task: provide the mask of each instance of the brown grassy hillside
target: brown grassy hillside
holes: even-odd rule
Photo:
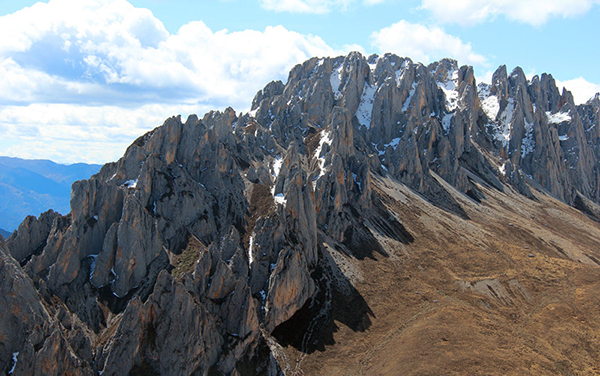
[[[463,219],[432,206],[411,191],[391,180],[377,179],[375,187],[388,208],[415,238],[408,246],[389,239],[381,239],[389,256],[378,255],[360,260],[343,255],[324,242],[324,247],[338,262],[368,306],[367,328],[352,328],[338,317],[311,339],[320,343],[311,350],[290,344],[278,350],[280,363],[288,365],[286,374],[303,375],[587,375],[600,374],[600,226],[580,212],[540,192],[535,193],[536,200],[528,199],[507,189],[503,192],[480,187],[487,197],[480,204],[447,187],[466,210],[469,220]]]

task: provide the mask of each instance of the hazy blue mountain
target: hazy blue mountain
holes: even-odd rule
[[[63,214],[69,213],[70,187],[74,181],[85,179],[98,172],[101,166],[80,163],[71,165],[65,165],[46,160],[29,160],[7,157],[0,157],[0,227],[9,231],[16,229],[22,220],[28,215],[37,215],[51,208]]]
[[[8,231],[4,230],[0,228],[0,235],[2,235],[5,239],[9,237],[12,233]]]

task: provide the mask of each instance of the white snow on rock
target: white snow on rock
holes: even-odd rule
[[[509,98],[508,103],[506,107],[500,116],[498,127],[494,136],[495,140],[502,142],[503,146],[507,146],[510,139],[512,127],[512,121],[514,109],[515,107],[514,98]]]
[[[129,180],[124,183],[124,186],[128,188],[129,189],[135,189],[137,187],[138,179],[134,179],[136,180]]]
[[[254,236],[253,233],[250,237],[249,242],[248,256],[249,262],[248,260],[249,266],[251,266],[254,260],[253,257],[253,252],[252,254],[253,248]]]
[[[284,205],[288,202],[287,201],[284,196],[283,193],[280,193],[274,196],[274,200],[276,204]]]
[[[386,148],[390,146],[394,149],[396,149],[399,144],[400,140],[400,138],[395,138],[389,143],[384,145],[385,147]]]
[[[19,352],[14,352],[16,353],[12,353],[13,366],[12,367],[8,372],[9,375],[14,373],[18,359]]]
[[[276,180],[280,172],[281,167],[283,162],[283,160],[281,156],[276,156],[273,162],[272,169],[272,175],[274,178],[274,180]]]
[[[491,121],[495,121],[497,115],[500,109],[500,105],[498,97],[494,95],[490,95],[491,86],[484,83],[478,84],[478,95],[480,102],[482,108],[484,112]]]
[[[407,60],[404,60],[400,68],[396,70],[396,81],[398,86],[399,86],[403,78],[404,72],[405,74],[405,68],[408,66],[409,62],[408,64]]]
[[[367,128],[370,128],[373,107],[374,95],[378,87],[365,84],[359,105],[356,112],[356,116],[359,123]]]
[[[560,112],[553,114],[550,112],[546,112],[546,115],[548,119],[548,123],[551,124],[559,124],[565,122],[570,122],[572,119],[568,112]]]
[[[324,144],[326,143],[330,146],[332,141],[330,132],[326,131],[327,130],[322,130],[321,139],[320,138],[319,144],[315,151],[315,155],[318,159],[318,164],[320,171],[319,175],[317,178],[317,180],[321,178],[326,172],[325,165],[324,167],[325,161],[325,157],[321,155],[322,149]]]
[[[408,110],[410,103],[414,94],[416,90],[417,82],[413,82],[412,86],[409,92],[409,95],[403,105],[402,111],[405,112]]]
[[[535,148],[535,142],[533,132],[533,123],[530,123],[525,120],[525,136],[522,141],[521,150],[523,158],[524,157],[528,154],[533,152]]]
[[[337,100],[341,99],[343,96],[342,92],[340,90],[342,75],[343,67],[343,63],[341,63],[337,68],[333,69],[332,73],[330,77],[330,82],[334,95],[334,99]]]
[[[455,113],[449,113],[444,116],[442,120],[442,124],[444,131],[448,131],[451,125],[451,120],[454,114]]]
[[[491,121],[495,120],[498,113],[500,109],[500,105],[497,96],[489,96],[484,100],[480,102],[482,106],[482,108],[484,112]]]
[[[506,175],[506,162],[499,167],[499,170],[502,175]]]
[[[569,138],[567,134],[563,135],[559,135],[559,141],[567,141]]]
[[[374,72],[376,68],[377,64],[379,60],[379,57],[377,57],[375,58],[373,63],[368,63],[368,64],[370,68],[371,72]]]
[[[272,169],[271,173],[274,178],[273,180],[275,183],[280,172],[283,161],[282,157],[281,156],[277,156],[273,162]],[[271,189],[271,193],[274,197],[275,203],[285,205],[287,201],[284,197],[283,193],[281,193],[275,194],[276,183],[275,185],[274,183]]]
[[[458,88],[458,70],[454,70],[452,71],[448,71],[448,78],[444,81],[438,81],[437,84],[442,90],[444,92],[446,100],[446,106],[449,112],[455,111],[458,107],[458,101],[459,97]]]

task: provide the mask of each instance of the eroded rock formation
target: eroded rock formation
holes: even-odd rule
[[[37,218],[27,218],[2,249],[0,256],[2,325],[0,355],[0,372],[59,374],[180,374],[281,374],[272,333],[301,311],[330,318],[333,300],[357,299],[350,283],[324,248],[327,242],[351,258],[361,259],[388,254],[378,238],[386,237],[408,245],[415,238],[398,220],[373,188],[374,176],[387,176],[413,189],[433,204],[466,220],[469,216],[444,186],[448,184],[478,203],[486,198],[479,186],[502,190],[508,184],[529,197],[532,189],[540,189],[595,216],[595,204],[600,203],[599,96],[578,107],[567,90],[560,94],[551,76],[545,74],[528,81],[519,67],[509,75],[503,66],[494,73],[491,85],[476,84],[473,69],[448,59],[426,66],[392,55],[364,57],[356,52],[342,58],[311,59],[291,70],[287,83],[271,82],[254,97],[251,113],[238,114],[231,108],[182,121],[176,116],[134,142],[119,161],[105,165],[98,174],[72,185],[71,214],[63,217],[51,211]],[[351,325],[357,328],[368,326],[368,314]]]

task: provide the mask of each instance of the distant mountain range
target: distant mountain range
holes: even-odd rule
[[[8,231],[4,230],[0,228],[0,235],[4,237],[4,238],[8,238],[12,233]]]
[[[0,228],[8,232],[8,236],[20,224],[27,215],[37,215],[51,208],[63,214],[67,214],[71,210],[69,205],[71,185],[74,181],[88,178],[99,171],[101,166],[80,163],[69,165],[60,164],[47,160],[29,160],[7,157],[0,157]]]

